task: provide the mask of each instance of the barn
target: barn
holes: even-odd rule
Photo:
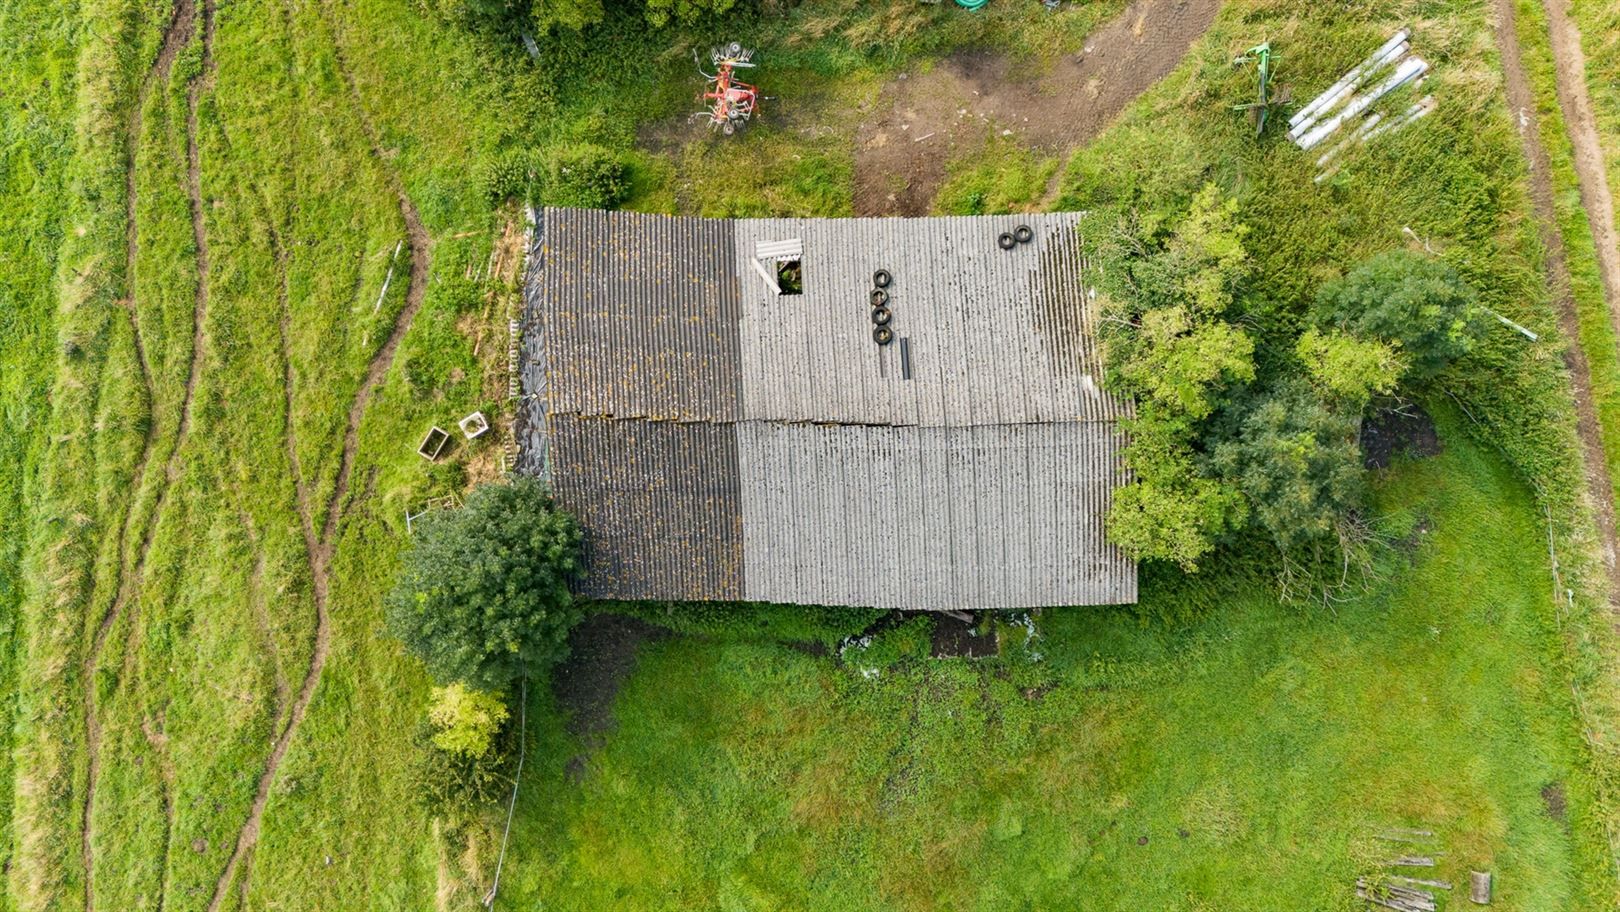
[[[955,611],[1134,602],[1136,566],[1104,538],[1104,519],[1114,489],[1123,482],[1118,423],[1131,405],[1101,389],[1095,299],[1087,285],[1081,214],[863,219],[713,219],[552,208],[536,213],[522,327],[518,470],[541,477],[587,532],[587,596],[631,600],[727,600]]]

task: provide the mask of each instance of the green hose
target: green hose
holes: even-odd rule
[[[981,8],[987,4],[990,0],[956,0],[957,5],[969,10],[976,10]]]

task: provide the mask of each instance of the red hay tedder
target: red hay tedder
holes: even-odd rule
[[[706,87],[699,100],[707,104],[707,109],[692,114],[694,120],[705,119],[711,126],[729,136],[750,120],[756,109],[759,98],[757,87],[736,80],[734,71],[739,68],[751,68],[755,66],[751,61],[752,51],[734,42],[723,48],[711,49],[711,62],[717,71],[712,75],[698,68],[706,81]]]

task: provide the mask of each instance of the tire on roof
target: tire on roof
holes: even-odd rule
[[[884,326],[891,322],[892,318],[892,312],[888,307],[880,306],[873,309],[871,316],[872,322],[879,326]]]
[[[888,326],[880,325],[874,327],[872,334],[874,342],[881,346],[885,346],[889,344],[893,341],[894,335],[893,331]]]
[[[997,236],[997,245],[1004,250],[1011,250],[1017,244],[1016,240],[1011,232],[1003,232]]]
[[[873,280],[874,286],[878,289],[885,289],[889,287],[892,282],[892,275],[888,270],[880,269],[874,273]]]
[[[1033,237],[1033,230],[1029,225],[1025,224],[1016,227],[1013,232],[1013,236],[1018,243],[1027,243],[1031,241]]]

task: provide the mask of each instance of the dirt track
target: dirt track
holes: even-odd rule
[[[1551,180],[1551,162],[1542,143],[1533,98],[1515,28],[1512,0],[1495,0],[1497,42],[1502,58],[1508,103],[1519,128],[1523,149],[1529,164],[1531,195],[1541,238],[1547,251],[1547,276],[1558,312],[1560,329],[1568,343],[1564,355],[1575,389],[1578,430],[1582,445],[1588,487],[1601,536],[1604,561],[1610,578],[1609,595],[1611,605],[1620,607],[1620,569],[1616,565],[1616,525],[1611,483],[1591,389],[1591,372],[1579,342],[1579,323],[1562,236],[1559,232]]]
[[[1139,0],[1088,37],[1082,53],[1058,59],[1046,73],[1035,75],[1015,71],[1005,57],[980,51],[958,53],[924,75],[902,76],[886,88],[893,105],[862,124],[858,132],[855,165],[855,210],[858,215],[925,215],[945,177],[947,162],[983,147],[992,135],[1009,131],[1011,138],[1031,149],[1056,155],[1084,144],[1108,126],[1138,96],[1171,72],[1215,19],[1219,0]]]
[[[1620,236],[1616,232],[1614,200],[1608,183],[1605,159],[1597,132],[1586,80],[1586,64],[1579,31],[1570,14],[1570,0],[1544,0],[1549,22],[1549,36],[1554,55],[1559,102],[1573,150],[1582,203],[1594,241],[1612,324],[1620,337]]]
[[[89,912],[94,910],[94,845],[92,817],[100,770],[101,727],[96,679],[110,631],[122,615],[133,592],[157,522],[160,503],[155,503],[134,560],[125,557],[126,544],[137,510],[138,498],[157,439],[157,423],[154,416],[148,423],[141,453],[131,475],[128,504],[120,526],[115,553],[114,598],[99,622],[83,664],[87,776],[81,815],[81,859],[84,870],[84,909]],[[126,131],[127,150],[125,190],[126,256],[124,267],[125,298],[137,361],[149,408],[156,410],[156,400],[138,315],[135,278],[138,251],[136,157],[142,131],[142,110],[155,85],[166,80],[179,51],[189,42],[195,23],[194,0],[177,0],[161,41],[159,53],[144,76],[133,105]]]

